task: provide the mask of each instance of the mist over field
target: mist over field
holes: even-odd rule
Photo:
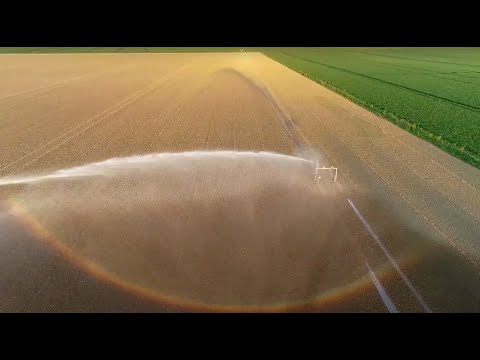
[[[136,49],[92,50],[80,55],[69,49],[54,49],[59,54],[0,54],[0,230],[2,237],[0,244],[0,311],[60,312],[119,311],[324,311],[385,312],[480,311],[479,271],[480,265],[480,171],[475,166],[477,104],[473,53],[460,50],[446,54],[442,50],[362,49],[276,49],[196,52],[195,48],[165,54]]]
[[[348,265],[351,256],[361,256],[341,230],[344,207],[329,179],[324,185],[314,182],[315,163],[307,159],[266,152],[202,151],[196,152],[155,154],[112,159],[48,174],[1,179],[0,185],[15,187],[15,205],[22,208],[54,241],[67,248],[76,259],[93,262],[109,275],[138,287],[193,302],[215,306],[271,306],[276,303],[309,302],[322,292],[346,285],[356,280]]]

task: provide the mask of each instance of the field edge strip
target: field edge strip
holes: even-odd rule
[[[452,143],[429,131],[420,126],[405,119],[400,118],[396,115],[384,109],[380,109],[371,103],[364,101],[351,94],[347,91],[339,88],[324,80],[320,79],[289,64],[283,62],[265,52],[261,53],[270,59],[284,66],[330,90],[344,97],[365,109],[396,125],[402,129],[433,145],[460,160],[470,165],[480,169],[480,157],[465,150],[465,148]]]

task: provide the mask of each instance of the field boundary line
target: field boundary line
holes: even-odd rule
[[[416,133],[411,130],[412,122],[400,118],[394,114],[389,112],[385,113],[381,112],[378,108],[371,104],[362,100],[348,92],[337,87],[328,82],[318,78],[294,66],[284,63],[270,55],[263,54],[268,58],[274,62],[291,70],[312,81],[335,94],[344,98],[364,109],[395,125],[420,139],[425,141],[454,157],[471,166],[479,168],[477,164],[480,158],[475,154],[468,150],[458,148],[458,146],[453,143],[442,140],[442,142],[438,142],[434,141],[436,135],[420,126],[417,126],[418,130]]]
[[[371,172],[377,176],[382,182],[386,186],[395,194],[401,198],[405,204],[409,206],[413,210],[421,216],[423,217],[427,224],[435,229],[441,236],[445,238],[452,247],[461,254],[473,264],[476,265],[476,264],[466,252],[466,251],[459,246],[448,236],[446,234],[440,227],[421,210],[416,207],[408,200],[404,194],[397,190],[391,185],[370,165],[368,161],[363,158],[354,150],[346,146],[344,142],[340,140],[337,135],[336,141],[340,143],[345,147],[349,149],[357,158],[369,168]],[[319,121],[320,119],[314,114]]]
[[[444,165],[434,159],[430,157],[420,150],[404,141],[401,140],[390,131],[380,128],[381,131],[399,143],[413,150],[416,154],[420,154],[424,158],[430,161],[444,170],[455,177],[476,192],[480,192],[480,189],[477,188],[469,182],[462,178],[456,173]],[[425,141],[421,138],[403,129],[390,121],[386,120],[388,125],[394,125],[396,129],[400,129],[406,132],[406,133],[415,137],[415,139],[419,139]],[[379,126],[370,120],[362,117],[362,120],[365,121],[374,126]],[[344,109],[349,112],[351,110],[342,105],[339,105]],[[445,151],[432,144],[428,142],[427,143],[444,152]],[[362,107],[360,107],[363,111],[371,112],[369,110]],[[447,154],[463,162],[465,162],[455,157],[447,152]],[[352,114],[352,117],[358,113],[358,110]],[[356,104],[352,102],[353,105],[360,106]],[[380,119],[384,120],[381,116]],[[377,116],[379,115],[373,114]]]
[[[453,172],[447,168],[438,163],[432,159],[430,159],[425,155],[421,154],[426,158],[430,160],[435,165],[439,166],[450,174],[455,176],[458,179],[476,192],[477,192],[478,194],[479,190]],[[467,213],[476,221],[474,222],[479,222],[478,218],[466,207],[462,203],[464,202],[457,203],[449,200],[454,204]],[[425,183],[428,184],[432,184],[432,181],[429,180],[429,178],[419,174],[419,172],[406,167],[407,170],[419,178]],[[450,193],[447,191],[441,191],[436,185],[434,190],[445,196]],[[412,148],[412,147],[398,140],[393,136],[391,136],[401,144]],[[418,154],[421,152],[417,150]]]
[[[454,172],[448,168],[422,152],[411,145],[405,142],[400,140],[394,135],[389,131],[380,128],[381,131],[394,140],[400,144],[409,148],[416,154],[418,154],[435,165],[442,169],[449,174],[452,175],[477,193],[479,193],[480,189],[478,189],[467,181]],[[427,184],[432,184],[428,177],[423,176],[416,170],[406,167],[407,170],[422,180]],[[467,213],[477,222],[478,222],[477,218],[470,210],[460,203],[452,202]],[[435,190],[439,193],[443,195],[447,195],[450,193],[443,191],[439,190],[436,186]],[[363,120],[365,121],[373,126],[379,126],[373,122],[369,120]],[[320,120],[315,112],[312,112],[318,120]],[[351,117],[352,117],[358,114],[353,113]],[[342,106],[346,111],[346,108]]]
[[[477,191],[475,192],[480,192],[480,189],[477,188],[469,182],[462,178],[456,173],[434,159],[429,157],[413,146],[405,142],[400,140],[395,136],[389,132],[387,131],[386,133],[399,143],[410,148],[411,149],[417,154],[419,154],[425,158],[430,160],[431,162],[455,177],[473,190]]]

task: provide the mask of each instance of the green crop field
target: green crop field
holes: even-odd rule
[[[480,49],[476,48],[273,48],[262,50],[266,55],[329,88],[391,121],[403,128],[428,141],[470,164],[480,168]]]

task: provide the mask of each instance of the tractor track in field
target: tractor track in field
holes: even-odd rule
[[[130,66],[125,66],[120,69],[108,70],[103,71],[99,73],[93,73],[77,76],[73,78],[57,82],[49,85],[43,86],[28,90],[20,92],[7,95],[0,97],[0,102],[6,101],[15,98],[20,97],[25,95],[33,97],[41,93],[50,91],[56,89],[71,85],[73,83],[84,80],[89,80],[122,72],[133,67],[129,65]]]
[[[22,160],[27,159],[27,162],[22,164],[20,169],[24,168],[63,145],[71,141],[83,133],[136,101],[159,87],[172,78],[176,74],[171,74],[154,83],[153,85],[148,86],[142,90],[137,90],[116,104],[71,128],[60,134],[51,140],[37,148],[25,154],[10,162],[6,163],[0,165],[0,174],[4,173],[8,169],[17,164]]]
[[[418,62],[422,62],[439,63],[451,65],[456,65],[472,67],[480,67],[480,65],[470,64],[451,62],[444,61],[438,60],[433,60],[413,58],[393,55],[379,54],[368,52],[349,50],[351,52],[367,55],[379,56],[380,57],[395,58],[409,60]]]
[[[329,68],[347,73],[365,78],[386,84],[395,87],[430,98],[464,108],[471,111],[480,112],[480,107],[470,105],[460,102],[443,97],[432,94],[418,90],[402,85],[367,75],[363,74],[324,63],[306,58],[301,56],[295,55],[290,54],[282,51],[282,53],[288,56],[300,59],[309,62],[321,65]]]

